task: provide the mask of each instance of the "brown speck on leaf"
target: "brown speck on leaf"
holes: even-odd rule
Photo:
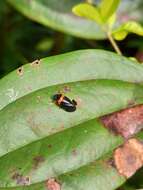
[[[117,169],[119,173],[127,178],[131,177],[137,170],[143,166],[143,144],[141,142],[134,138],[133,138],[129,140],[123,145],[123,146],[116,149],[114,153],[114,162]]]
[[[29,114],[29,115],[27,119],[27,124],[33,129],[35,129],[37,127],[35,123],[34,117],[34,113],[33,113]]]
[[[41,61],[37,59],[38,60],[33,61],[31,64],[31,66],[36,67],[40,65],[41,63]]]
[[[48,146],[49,149],[53,147],[52,146],[50,143]]]
[[[34,169],[36,169],[39,165],[40,164],[45,161],[44,157],[39,155],[33,158],[34,164]]]
[[[17,74],[20,76],[22,76],[24,72],[24,68],[22,66],[17,69]]]
[[[47,190],[61,190],[61,185],[55,180],[57,179],[52,178],[50,180],[49,178],[46,182],[46,186]]]
[[[29,86],[25,88],[29,90],[27,91],[31,91],[33,89],[31,88],[33,87]]]
[[[143,105],[140,105],[130,108],[117,112],[114,113],[106,116],[104,116],[101,118],[101,122],[110,130],[114,132],[116,134],[121,134],[124,138],[128,138],[127,139],[131,137],[138,132],[143,128]]]
[[[107,161],[107,165],[108,164],[113,167],[115,167],[114,159],[112,158],[111,158]]]
[[[75,149],[72,150],[72,155],[75,156],[77,156],[77,150]]]
[[[129,108],[134,106],[135,104],[135,100],[131,100],[129,101],[128,102],[128,106]]]
[[[15,180],[17,185],[29,185],[30,183],[30,178],[28,176],[24,176],[21,174],[17,172],[12,175],[12,179]]]
[[[64,93],[72,91],[70,90],[72,89],[68,86],[64,86],[63,91]]]
[[[65,129],[64,124],[61,124],[60,129],[61,130]]]

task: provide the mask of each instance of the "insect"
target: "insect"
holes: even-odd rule
[[[67,97],[62,94],[55,94],[55,96],[54,94],[52,98],[53,100],[56,104],[57,105],[64,110],[68,112],[74,112],[76,109],[77,102],[75,100],[71,100]]]

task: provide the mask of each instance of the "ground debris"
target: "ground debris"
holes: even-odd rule
[[[24,176],[21,174],[17,172],[16,172],[12,175],[12,179],[15,180],[17,185],[29,185],[30,183],[30,178],[28,176]]]
[[[117,169],[119,173],[127,178],[131,177],[137,170],[143,166],[143,143],[142,143],[138,140],[134,138],[130,139],[122,146],[116,149],[114,153],[114,162]]]
[[[46,184],[47,190],[61,190],[61,185],[55,180],[57,179],[52,178],[50,180],[49,178],[46,182]]]
[[[131,137],[135,134],[139,132],[143,127],[143,105],[140,105],[130,108],[117,112],[114,113],[106,116],[104,116],[101,118],[101,122],[110,130],[114,132],[116,134],[121,134],[124,138],[128,138],[127,139]]]

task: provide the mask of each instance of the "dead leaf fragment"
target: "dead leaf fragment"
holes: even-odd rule
[[[143,128],[143,105],[140,105],[130,108],[117,112],[114,113],[106,116],[103,116],[101,119],[102,123],[110,130],[114,132],[116,134],[120,134],[125,138],[129,138],[131,137],[138,132]]]
[[[143,144],[138,140],[134,138],[133,138],[129,140],[123,145],[123,146],[116,149],[114,153],[114,162],[117,169],[119,173],[127,178],[131,177],[137,170],[143,166]]]
[[[24,176],[21,174],[17,172],[12,175],[12,179],[15,180],[17,185],[29,185],[30,183],[30,178],[28,176]]]
[[[61,190],[61,185],[53,178],[49,179],[48,179],[46,183],[47,190]]]

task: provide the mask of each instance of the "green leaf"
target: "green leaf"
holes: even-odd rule
[[[94,189],[95,190],[106,190],[108,189],[113,190],[120,186],[125,180],[125,178],[124,177],[119,175],[117,171],[114,167],[107,164],[108,160],[100,160],[102,161],[98,161],[88,166],[83,167],[76,171],[70,173],[68,173],[72,175],[66,175],[66,174],[59,177],[59,183],[61,180],[61,184],[63,184],[63,190],[67,190],[84,189],[84,188],[88,190]],[[115,180],[110,180],[113,179]]]
[[[115,13],[108,19],[107,23],[109,27],[110,31],[112,29],[114,24],[116,20],[116,14]]]
[[[134,102],[134,106],[138,104],[143,103],[143,89],[142,85],[128,83],[119,81],[107,80],[87,80],[89,81],[70,83],[56,86],[56,85],[46,88],[30,94],[10,104],[2,110],[1,109],[0,116],[1,120],[0,121],[1,130],[0,137],[0,156],[28,144],[32,142],[53,134],[57,132],[62,131],[69,128],[89,120],[105,115],[124,108],[128,107],[129,102]],[[72,99],[76,100],[78,104],[77,110],[72,113],[65,112],[52,102],[52,96],[58,92],[62,92]]]
[[[79,4],[73,7],[72,11],[75,15],[87,18],[88,19],[94,20],[95,21],[99,24],[102,24],[103,20],[102,22],[102,18],[98,9],[98,8],[90,4],[86,3],[83,3]]]
[[[119,41],[123,40],[124,39],[125,39],[128,34],[128,31],[123,30],[125,29],[119,31],[113,32],[113,35],[114,39],[118,40]]]
[[[118,6],[120,2],[120,0],[102,0],[100,5],[100,9],[102,17],[105,23],[106,21],[107,23],[107,21],[115,12],[118,7]]]
[[[85,123],[69,129],[70,130],[65,130],[61,133],[58,133],[49,137],[33,143],[6,155],[0,158],[0,187],[15,187],[23,184],[18,184],[17,179],[13,179],[14,174],[17,173],[24,176],[29,176],[31,184],[38,183],[52,177],[57,177],[60,173],[60,175],[77,169],[81,167],[89,164],[107,153],[111,151],[123,142],[123,140],[120,136],[116,136],[103,127],[100,123],[95,120],[92,120]],[[15,168],[15,171],[11,169]],[[9,171],[10,167],[11,171]]]
[[[107,190],[107,188],[111,190],[113,190],[120,186],[125,180],[125,178],[119,175],[117,171],[114,167],[109,165],[107,160],[103,159],[105,160],[100,160],[96,162],[94,162],[89,165],[82,167],[81,168],[65,174],[61,175],[59,175],[56,179],[56,183],[58,183],[61,187],[62,190],[68,190],[83,189],[90,190],[94,188],[96,190]],[[40,183],[39,183],[28,186],[19,187],[7,188],[0,188],[0,190],[46,190],[48,189],[47,185],[47,181],[45,181]],[[110,180],[113,179],[115,180]]]
[[[109,163],[109,159],[112,155],[112,151],[118,146],[122,144],[124,139],[120,136],[116,136],[106,129],[102,125],[98,120],[99,117],[128,107],[130,104],[137,105],[143,103],[143,85],[141,84],[143,80],[143,67],[135,62],[116,54],[101,50],[84,50],[46,58],[24,66],[8,75],[0,80],[0,106],[1,104],[0,119],[0,190],[21,190],[25,189],[30,190],[47,190],[47,179],[56,178],[59,185],[62,185],[62,190],[66,190],[85,189],[90,190],[94,187],[98,190],[114,189],[120,186],[126,179],[118,173],[116,169]],[[52,100],[52,96],[57,93],[62,93],[71,99],[77,100],[77,111],[70,113],[65,111],[57,106]]]
[[[93,21],[82,19],[84,18],[78,18],[72,14],[71,13],[72,7],[78,3],[77,0],[70,0],[65,3],[65,0],[60,0],[60,4],[58,0],[45,0],[47,1],[39,0],[19,0],[6,0],[19,11],[26,16],[31,19],[39,23],[52,28],[59,31],[77,36],[81,38],[92,39],[104,39],[106,38],[106,34],[101,30],[100,26]]]
[[[18,70],[14,71],[6,76],[0,80],[0,109],[1,109],[10,103],[27,94],[35,91],[39,89],[47,87],[53,85],[71,82],[82,81],[92,79],[112,79],[125,81],[132,82],[143,82],[143,65],[136,64],[132,61],[124,57],[122,57],[114,53],[109,52],[101,50],[80,50],[82,51],[77,51],[56,56],[46,58],[42,59],[39,63],[37,62],[23,66],[20,73]]]
[[[142,27],[139,23],[132,21],[127,21],[129,22],[122,24],[124,25],[119,26],[119,28],[117,28],[114,32],[113,30],[113,35],[116,40],[121,40],[125,39],[125,38],[128,34],[129,33],[134,33],[138,35],[143,36],[143,25]]]

